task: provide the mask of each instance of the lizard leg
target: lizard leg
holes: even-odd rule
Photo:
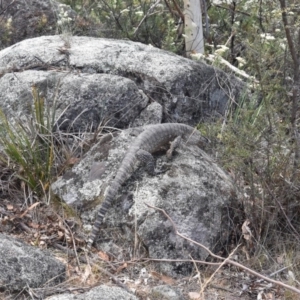
[[[146,169],[149,174],[152,175],[156,175],[162,173],[162,171],[157,171],[155,168],[155,160],[152,155],[152,154],[147,151],[143,150],[144,149],[140,149],[136,152],[136,156],[139,161],[146,165]],[[169,160],[172,156],[174,151],[180,144],[181,140],[181,136],[177,136],[171,143],[170,141],[170,147],[166,154],[166,155]]]
[[[152,154],[147,151],[140,149],[136,152],[136,156],[138,160],[145,164],[147,172],[151,175],[154,175],[159,173],[155,170],[155,161],[152,155]]]
[[[170,141],[170,147],[166,154],[166,155],[169,160],[172,156],[175,149],[180,145],[181,141],[181,136],[176,137],[171,143]]]

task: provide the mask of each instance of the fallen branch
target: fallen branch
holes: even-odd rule
[[[230,254],[220,265],[206,281],[201,288],[200,293],[201,294],[203,294],[205,289],[211,281],[217,272],[229,261],[232,256],[236,251],[240,245],[238,245]]]
[[[142,259],[130,260],[132,261],[127,261],[127,263],[135,263],[140,261],[141,260],[145,262],[186,262],[190,263],[193,262],[197,263],[202,264],[213,266],[220,266],[221,264],[222,263],[217,263],[202,261],[203,260],[179,259],[163,259],[145,258],[140,258]],[[122,264],[124,263],[122,262],[121,262]]]
[[[208,252],[211,256],[217,259],[224,261],[224,263],[232,265],[237,267],[249,273],[266,281],[285,288],[294,292],[298,294],[300,294],[300,290],[292,286],[286,284],[282,282],[275,280],[274,280],[255,271],[239,263],[234,261],[229,258],[224,258],[215,254],[208,248],[202,244],[195,241],[187,237],[180,233],[177,229],[177,227],[171,218],[165,211],[165,210],[146,204],[149,207],[159,211],[162,212],[171,223],[176,235],[177,235],[186,240],[196,245],[197,245]]]

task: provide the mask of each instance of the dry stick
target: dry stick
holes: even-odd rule
[[[213,273],[206,282],[205,282],[200,291],[200,295],[203,294],[204,290],[215,275],[230,259],[232,256],[236,251],[239,247],[241,245],[238,245],[230,254],[220,265]]]
[[[129,263],[135,263],[141,260],[145,262],[155,261],[160,262],[192,262],[207,265],[214,266],[218,266],[222,264],[220,263],[216,263],[203,261],[199,260],[192,259],[161,259],[145,258],[141,258],[143,259],[139,259],[128,261],[126,262]],[[124,263],[122,262],[121,262],[122,264]]]
[[[197,272],[198,280],[199,280],[199,284],[202,288],[202,286],[201,274],[198,267],[196,263],[193,259],[191,255],[188,256],[191,256],[192,260],[192,261]],[[204,299],[204,297],[203,290],[205,290],[201,288],[201,290],[199,294],[200,294],[200,297]]]
[[[224,263],[215,263],[198,260],[192,259],[160,259],[146,258],[142,258],[140,259],[136,259],[129,261],[125,262],[129,264],[138,262],[141,260],[145,262],[187,262],[199,263],[200,264],[215,266],[219,266]],[[270,274],[269,273],[269,277],[272,277],[281,272],[291,267],[293,265],[288,265],[290,266],[286,266]],[[257,282],[259,283],[263,281],[263,279],[260,279],[255,282]],[[120,262],[119,264],[124,264],[124,262]]]
[[[148,207],[152,208],[161,212],[162,212],[171,223],[173,228],[174,228],[175,234],[188,241],[192,243],[197,245],[205,250],[213,257],[224,261],[225,260],[227,264],[233,265],[253,275],[261,278],[276,285],[280,286],[295,292],[300,295],[300,290],[292,286],[286,284],[282,282],[274,280],[255,271],[243,265],[228,258],[224,258],[215,254],[210,250],[202,244],[195,241],[183,235],[178,231],[176,226],[172,219],[171,218],[165,211],[165,210],[155,207],[145,203]]]

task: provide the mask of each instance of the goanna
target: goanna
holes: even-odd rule
[[[194,128],[184,124],[176,123],[163,123],[165,124],[150,125],[144,126],[144,131],[137,136],[127,152],[113,180],[107,190],[105,198],[97,214],[95,222],[87,244],[87,249],[89,250],[94,242],[99,231],[106,213],[111,203],[116,196],[120,187],[133,173],[135,164],[139,161],[142,161],[146,166],[147,172],[153,175],[156,174],[155,167],[155,162],[152,154],[162,149],[162,147],[170,145],[169,149],[167,152],[167,157],[171,157],[173,151],[180,143],[182,139],[187,140],[190,138],[201,144],[205,144],[209,141],[204,137]]]

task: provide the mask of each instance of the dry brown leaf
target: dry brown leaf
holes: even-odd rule
[[[277,257],[276,259],[278,264],[283,264],[285,259],[285,253],[283,253],[283,254]]]
[[[175,283],[175,280],[167,276],[163,275],[162,274],[161,280],[167,284],[171,285]]]
[[[84,283],[85,283],[91,274],[91,269],[90,265],[86,265],[84,271],[81,275],[81,282]]]
[[[295,275],[294,274],[290,269],[288,272],[288,279],[292,281],[292,282],[296,281]]]
[[[202,300],[201,295],[197,292],[189,292],[188,295],[190,299],[195,300]]]
[[[26,210],[29,211],[31,210],[40,204],[42,202],[37,202],[33,204]]]
[[[7,204],[6,206],[7,210],[13,210],[14,208],[14,206],[10,204]]]
[[[250,260],[250,256],[248,251],[247,250],[245,246],[244,246],[241,248],[244,253],[245,253],[247,261],[248,260]]]
[[[251,236],[252,236],[251,230],[248,225],[250,224],[250,222],[247,218],[247,221],[246,219],[242,226],[242,231],[244,239],[248,240],[249,241],[251,240]]]
[[[44,241],[40,241],[39,244],[40,247],[44,246],[46,243]]]
[[[275,296],[274,294],[270,292],[271,293],[265,293],[262,291],[260,291],[257,296],[257,300],[275,300]]]
[[[28,226],[35,229],[39,229],[40,227],[40,225],[36,223],[32,222],[28,222]]]
[[[36,207],[36,206],[40,204],[40,202],[37,202],[32,205],[22,213],[19,217],[19,218],[23,218],[27,213],[29,211]]]
[[[64,236],[64,232],[61,231],[57,231],[57,234],[59,238],[65,237]]]
[[[101,259],[105,261],[109,261],[109,256],[104,252],[100,251],[99,250],[98,255]]]
[[[175,283],[175,280],[170,277],[157,273],[159,272],[151,271],[150,273],[152,277],[156,278],[160,280],[161,280],[167,284],[171,285]]]
[[[275,300],[275,295],[272,293],[266,293],[268,294],[263,294],[265,295],[265,299],[268,300]]]
[[[151,271],[150,273],[152,277],[153,277],[160,280],[161,278],[161,274],[157,273],[159,272]]]
[[[118,267],[116,271],[116,275],[117,274],[124,269],[127,268],[128,264],[127,266],[127,263],[124,263],[124,264]]]
[[[67,163],[69,164],[67,165],[73,165],[79,162],[80,160],[80,159],[75,157],[70,157],[72,158],[69,158]]]

